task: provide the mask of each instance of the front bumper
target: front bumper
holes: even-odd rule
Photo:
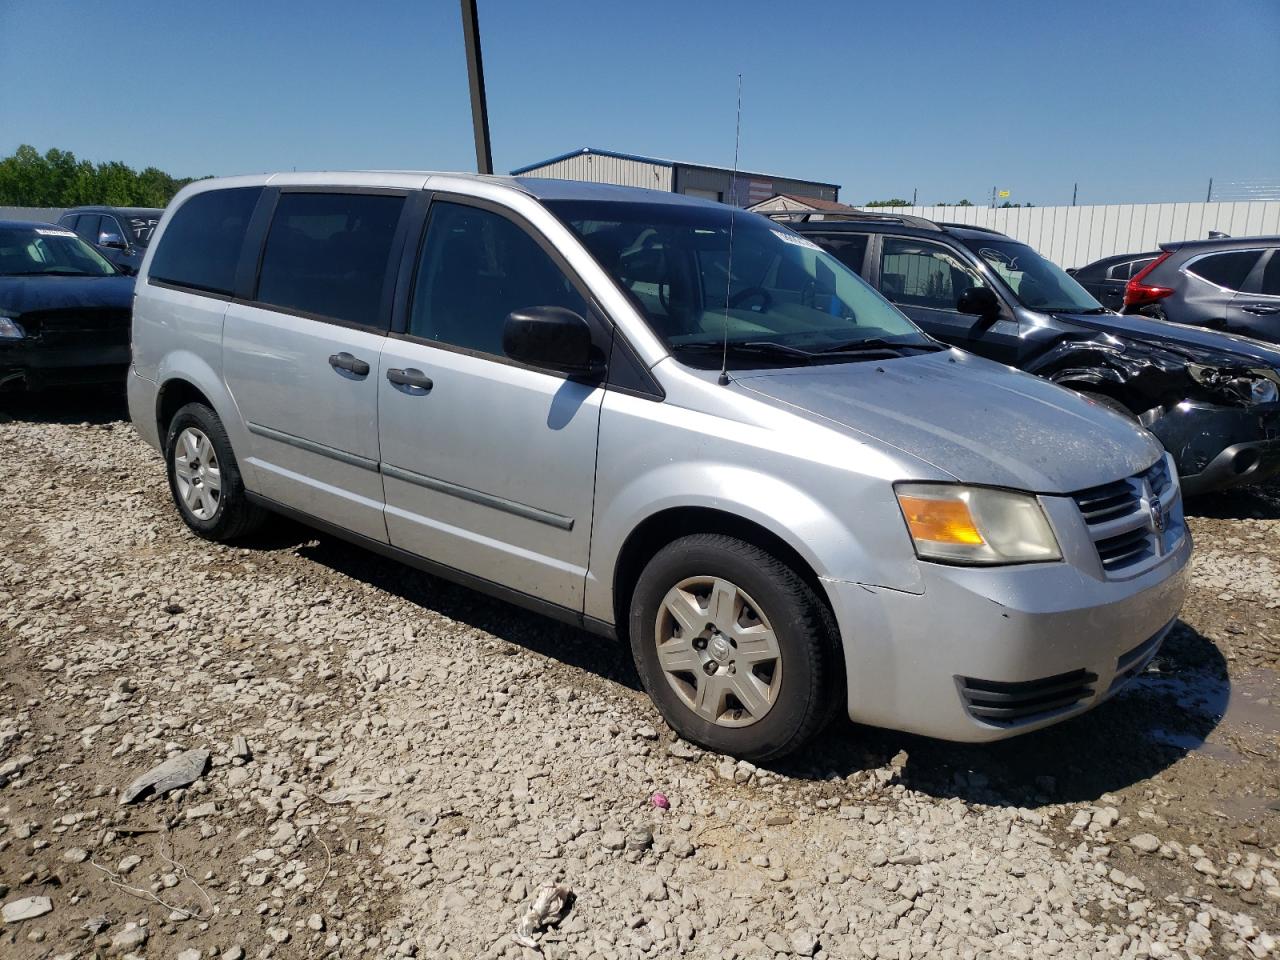
[[[1175,458],[1184,494],[1193,495],[1263,481],[1280,474],[1280,403],[1258,405],[1250,408],[1221,406],[1196,402],[1183,402],[1150,424],[1148,428]]]
[[[59,386],[116,383],[123,384],[130,361],[130,343],[89,346],[45,346],[37,339],[0,344],[0,389],[24,388],[34,390]]]
[[[855,721],[956,741],[989,742],[1037,729],[1085,712],[1109,697],[1148,663],[1175,620],[1184,598],[1191,541],[1188,533],[1157,565],[1128,580],[1106,579],[1065,562],[998,568],[967,568],[921,563],[925,584],[922,595],[845,582],[824,581],[838,621],[845,650],[849,717]]]

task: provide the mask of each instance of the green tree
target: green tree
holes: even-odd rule
[[[870,208],[887,207],[910,207],[910,202],[900,198],[893,198],[885,200],[876,200],[868,202],[866,206]]]
[[[33,146],[22,144],[11,156],[0,158],[0,204],[17,206],[66,207],[88,204],[103,204],[119,206],[165,206],[177,191],[190,182],[192,178],[177,179],[155,167],[147,167],[140,174],[124,163],[113,161],[96,164],[86,160],[77,160],[73,153],[54,148],[41,155]]]

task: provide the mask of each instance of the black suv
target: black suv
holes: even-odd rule
[[[1162,254],[1128,281],[1124,297],[1124,312],[1142,314],[1179,323],[1210,327],[1280,344],[1280,236],[1248,238],[1226,238],[1161,244]]]
[[[1070,276],[1027,245],[990,229],[889,214],[818,214],[789,212],[772,215],[850,266],[923,329],[943,342],[1049,379],[1143,423],[1175,457],[1186,491],[1192,494],[1263,480],[1280,472],[1280,350],[1254,340],[1140,316],[1119,315],[1105,308]]]
[[[100,206],[86,206],[72,209],[63,214],[59,220],[59,224],[74,232],[86,242],[92,244],[111,262],[125,274],[137,274],[151,236],[163,212],[162,208],[131,208]]]

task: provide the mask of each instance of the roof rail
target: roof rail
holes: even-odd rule
[[[937,224],[941,227],[958,228],[999,235],[1002,236],[1008,236],[1001,231],[988,227],[972,224],[957,222],[938,221]]]
[[[772,220],[787,221],[808,222],[816,216],[824,220],[845,220],[895,223],[913,227],[941,232],[941,227],[935,222],[925,218],[902,214],[886,214],[857,211],[852,212],[815,210],[811,211],[797,210],[779,210],[777,211],[759,211]]]

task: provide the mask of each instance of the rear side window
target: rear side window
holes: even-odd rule
[[[848,267],[860,275],[865,275],[864,263],[869,237],[863,234],[843,234],[827,235],[814,238],[820,245]]]
[[[408,332],[420,338],[503,357],[502,338],[506,317],[513,311],[535,306],[558,306],[587,317],[588,305],[548,254],[518,224],[485,209],[445,202],[432,203],[427,235],[421,255]]]
[[[393,241],[405,198],[382,194],[302,193],[283,193],[277,202],[263,255],[256,299],[260,303],[360,326],[387,327],[382,304]]]
[[[150,279],[196,290],[226,295],[233,294],[237,266],[245,233],[254,208],[262,191],[261,186],[204,191],[188,199],[174,214],[153,257],[149,272]]]
[[[1265,269],[1262,279],[1260,293],[1269,296],[1280,296],[1280,248],[1272,250],[1269,261]]]
[[[1187,271],[1213,284],[1234,291],[1240,289],[1260,256],[1260,251],[1234,251],[1211,255],[1200,258],[1187,267]]]

